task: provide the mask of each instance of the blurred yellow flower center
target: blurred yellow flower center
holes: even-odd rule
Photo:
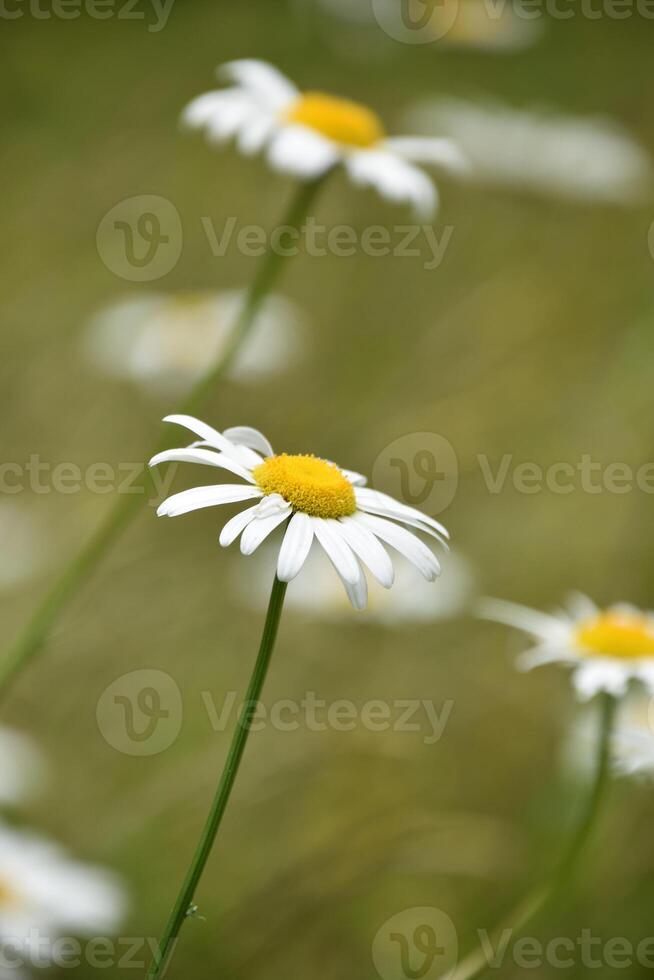
[[[385,134],[382,122],[376,114],[366,107],[355,102],[330,96],[319,92],[306,92],[289,109],[286,116],[287,121],[306,126],[320,133],[329,139],[344,145],[361,148],[371,147],[383,139]]]
[[[335,465],[311,455],[292,455],[282,454],[267,459],[253,470],[253,476],[265,494],[279,493],[296,510],[316,517],[337,518],[355,513],[356,504],[353,486]]]
[[[0,878],[0,909],[6,909],[19,904],[19,897],[13,888]]]
[[[641,614],[622,611],[601,612],[598,616],[579,625],[574,633],[577,646],[588,652],[598,655],[626,659],[654,657],[654,623],[651,618]]]

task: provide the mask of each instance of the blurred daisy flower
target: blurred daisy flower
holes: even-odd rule
[[[611,744],[611,760],[613,768],[618,774],[630,777],[654,778],[654,699],[642,691],[631,691],[627,697],[621,700],[615,719]],[[575,719],[564,744],[563,760],[566,768],[575,779],[589,779],[592,773],[592,747],[596,739],[594,718],[590,711],[582,710]]]
[[[618,718],[612,744],[612,760],[615,769],[623,775],[630,776],[654,777],[654,700],[642,694],[632,695],[623,702]]]
[[[45,780],[46,768],[45,761],[36,743],[25,734],[6,727],[0,727],[0,806],[12,806],[23,802],[33,796]]]
[[[455,143],[448,139],[412,137],[387,137],[382,121],[371,109],[355,102],[318,91],[302,92],[272,65],[259,60],[246,59],[230,62],[219,69],[218,76],[232,85],[224,89],[206,93],[193,100],[184,111],[183,119],[189,126],[205,130],[210,141],[221,143],[234,137],[239,151],[249,155],[265,150],[268,162],[274,169],[304,180],[316,179],[342,164],[353,183],[374,188],[389,201],[410,203],[418,216],[426,220],[435,213],[438,194],[430,177],[415,164],[428,164],[459,172],[465,168],[464,158]]]
[[[537,641],[535,646],[520,658],[517,665],[525,671],[547,663],[558,662],[573,668],[573,684],[580,699],[587,700],[602,691],[618,697],[626,694],[630,681],[639,681],[654,694],[654,614],[642,611],[628,604],[618,604],[601,611],[587,596],[575,595],[569,599],[567,608],[550,615],[501,600],[484,600],[479,610],[482,617],[513,626],[529,634]]]
[[[363,609],[367,601],[367,583],[363,563],[383,588],[390,588],[394,580],[393,565],[382,541],[397,550],[431,582],[439,575],[440,564],[430,549],[418,538],[416,532],[427,534],[443,544],[448,535],[442,525],[427,515],[365,486],[365,477],[313,455],[276,455],[267,439],[259,431],[246,427],[230,428],[221,433],[201,421],[186,415],[171,415],[164,420],[186,427],[201,438],[187,447],[160,452],[150,462],[151,466],[166,462],[193,462],[222,468],[241,478],[245,483],[202,486],[177,493],[165,500],[156,511],[161,516],[176,516],[207,507],[245,501],[254,502],[226,523],[218,539],[226,548],[240,536],[240,552],[250,556],[280,524],[287,524],[277,559],[277,578],[288,583],[301,571],[315,538],[331,561],[354,608]]]
[[[410,563],[400,557],[395,563],[395,575],[392,589],[384,589],[373,579],[369,582],[368,603],[364,614],[367,621],[391,628],[448,619],[461,615],[470,602],[474,593],[474,577],[468,562],[460,556],[447,553],[443,559],[438,589],[433,589],[430,583],[416,576]],[[317,618],[344,618],[352,613],[345,594],[321,550],[313,549],[304,565],[305,573],[292,581],[286,596],[286,605],[306,615]],[[236,587],[243,601],[257,610],[265,610],[270,588],[270,569],[274,562],[274,546],[260,548],[254,571],[249,568],[237,570]]]
[[[125,899],[122,887],[109,871],[73,861],[56,845],[42,838],[0,825],[0,933],[5,961],[43,966],[43,956],[52,956],[52,949],[58,937],[111,935],[117,929],[125,911]]]
[[[11,497],[4,497],[0,502],[0,591],[9,591],[34,577],[48,561],[47,528],[43,528],[36,516],[28,506]]]
[[[85,352],[91,361],[107,375],[131,381],[153,391],[169,394],[183,393],[202,375],[208,360],[217,360],[228,344],[244,299],[244,293],[237,291],[216,292],[160,293],[154,292],[133,294],[119,300],[92,318],[84,335]],[[302,345],[303,316],[295,305],[281,296],[273,295],[266,298],[251,331],[239,350],[229,374],[233,380],[248,382],[282,371],[298,359]]]
[[[434,46],[501,53],[522,50],[537,42],[544,34],[544,22],[521,16],[513,5],[489,5],[487,0],[439,0],[430,7],[428,22],[426,4],[420,4],[419,31],[421,40]],[[378,14],[379,0],[294,0],[294,7],[303,21],[304,30],[336,50],[341,59],[378,61],[398,56],[399,45],[380,28]],[[395,0],[387,0],[388,10],[383,16],[384,21],[401,17],[401,5]],[[343,46],[343,21],[347,22],[348,44]],[[403,25],[402,32],[410,29]]]
[[[648,153],[613,121],[600,118],[577,117],[527,110],[519,110],[497,103],[479,103],[450,98],[421,101],[408,113],[407,123],[421,133],[437,132],[457,142],[469,161],[468,178],[570,199],[593,200],[625,205],[639,202],[651,193],[652,167]]]
[[[500,52],[522,50],[537,42],[543,36],[543,24],[521,16],[512,5],[494,6],[488,4],[487,0],[442,0],[433,7],[432,18],[437,36],[436,43],[447,46]]]

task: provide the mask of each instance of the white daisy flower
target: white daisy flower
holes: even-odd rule
[[[240,151],[249,155],[265,150],[268,162],[275,169],[303,180],[317,179],[341,163],[354,183],[375,188],[384,198],[396,202],[408,202],[422,219],[429,219],[437,208],[437,192],[429,176],[416,163],[435,165],[457,172],[465,169],[465,161],[456,144],[445,138],[387,137],[381,120],[371,109],[352,101],[316,91],[300,92],[292,82],[269,63],[252,59],[232,61],[219,69],[218,77],[232,84],[227,88],[206,93],[193,100],[184,111],[183,119],[188,125],[205,130],[210,141],[221,143],[234,138]]]
[[[171,415],[164,420],[184,426],[201,438],[186,448],[168,450],[155,455],[149,465],[172,461],[201,463],[228,470],[245,482],[198,487],[177,493],[165,500],[156,511],[161,516],[176,516],[214,505],[251,501],[250,506],[226,522],[218,540],[226,548],[240,536],[241,553],[250,556],[279,525],[286,524],[277,562],[277,577],[289,583],[302,569],[315,538],[334,566],[355,609],[364,609],[367,599],[367,584],[363,564],[384,588],[391,588],[394,578],[393,565],[382,541],[407,558],[429,582],[439,575],[440,564],[430,549],[414,533],[424,533],[443,543],[448,536],[444,527],[432,518],[380,492],[365,487],[365,477],[312,455],[276,455],[267,439],[259,431],[246,427],[230,428],[221,433],[201,421],[186,415]]]
[[[517,109],[498,103],[449,98],[423,100],[407,114],[407,123],[419,132],[443,134],[458,144],[470,163],[467,178],[558,197],[630,205],[648,198],[652,191],[652,168],[649,154],[612,119],[567,116],[551,112]]]
[[[217,360],[230,341],[245,294],[239,291],[171,293],[143,292],[122,298],[92,318],[84,335],[85,352],[92,362],[106,375],[131,381],[155,393],[177,394],[190,388],[206,369],[207,359]],[[228,375],[233,381],[250,382],[285,369],[297,360],[302,344],[303,317],[295,305],[278,294],[266,298],[250,333],[240,348]]]
[[[47,955],[58,937],[110,935],[116,931],[125,912],[125,899],[123,889],[113,874],[105,870],[73,861],[56,844],[31,834],[0,825],[0,940],[5,958],[28,964]]]
[[[525,670],[548,663],[561,662],[573,668],[573,683],[579,698],[586,701],[602,690],[619,698],[626,694],[630,681],[639,681],[654,694],[654,614],[642,611],[628,604],[618,604],[601,611],[587,596],[575,595],[570,598],[567,608],[550,615],[501,600],[484,600],[479,613],[485,618],[511,625],[531,635],[538,643],[520,658],[518,666]]]
[[[448,554],[443,558],[438,590],[434,589],[429,582],[417,577],[411,564],[400,557],[395,563],[395,576],[392,590],[383,589],[374,578],[368,584],[368,603],[364,614],[366,621],[390,628],[407,626],[449,619],[461,614],[471,600],[474,590],[474,578],[468,562],[459,555]],[[308,616],[333,620],[352,616],[351,607],[329,563],[322,552],[316,548],[308,557],[304,567],[305,573],[295,578],[288,588],[285,603],[287,609],[294,609]],[[274,545],[270,544],[258,550],[254,572],[249,568],[236,570],[236,586],[240,599],[258,611],[266,609],[270,588],[270,570],[274,565]]]

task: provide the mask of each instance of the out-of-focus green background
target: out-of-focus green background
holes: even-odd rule
[[[643,492],[551,494],[488,493],[476,456],[541,463],[592,459],[638,466],[652,458],[653,263],[646,240],[654,209],[569,202],[442,179],[437,230],[455,229],[442,266],[426,272],[422,258],[298,257],[288,265],[281,289],[305,308],[311,320],[308,355],[297,368],[252,387],[222,382],[201,414],[219,428],[246,422],[264,429],[277,448],[315,452],[367,473],[384,447],[407,432],[438,432],[456,448],[459,488],[442,518],[474,571],[478,591],[547,608],[577,587],[602,602],[624,599],[651,606],[653,498]],[[309,4],[177,0],[165,29],[153,34],[142,20],[20,20],[2,22],[2,261],[0,265],[2,459],[24,463],[34,452],[48,462],[140,461],[146,457],[172,404],[95,374],[80,354],[80,335],[95,310],[143,286],[122,282],[100,261],[94,240],[100,219],[118,200],[152,192],[173,201],[185,225],[182,258],[156,289],[233,288],[248,284],[257,262],[232,249],[220,260],[209,251],[199,217],[274,226],[291,186],[258,160],[246,161],[179,130],[180,110],[211,84],[216,64],[243,56],[270,59],[304,87],[336,91],[374,106],[397,132],[405,109],[425,95],[491,96],[516,106],[549,105],[568,113],[611,116],[654,153],[651,83],[652,24],[639,18],[548,21],[541,41],[521,52],[503,53],[384,41],[354,50],[350,25]],[[550,864],[583,786],[562,772],[559,759],[578,709],[564,670],[519,675],[512,666],[519,639],[471,617],[390,629],[352,617],[331,622],[290,611],[283,623],[265,698],[383,699],[424,698],[455,703],[441,741],[425,746],[422,733],[264,731],[253,736],[222,831],[197,897],[204,921],[189,922],[169,975],[201,978],[374,977],[371,942],[383,921],[405,908],[435,905],[453,918],[463,947]],[[119,869],[129,886],[133,908],[124,935],[157,935],[192,851],[222,763],[229,733],[212,731],[202,697],[245,688],[263,619],[240,600],[230,584],[245,558],[216,546],[221,517],[210,511],[163,523],[147,508],[68,610],[40,659],[20,678],[3,710],[7,722],[37,736],[53,766],[48,790],[22,816],[84,858]],[[605,938],[650,936],[654,903],[654,788],[616,781],[579,889],[534,929],[537,936],[575,936],[586,926]],[[170,673],[182,692],[185,722],[173,746],[152,757],[129,757],[108,745],[96,724],[96,705],[107,685],[126,672],[146,667]],[[38,512],[47,559],[39,577],[1,596],[2,637],[9,642],[62,564],[101,521],[111,496],[24,492],[18,501]],[[327,185],[314,213],[326,224],[403,224],[408,215],[336,177]],[[191,486],[196,475],[181,467],[176,487]],[[507,980],[523,972],[509,964],[501,973]]]

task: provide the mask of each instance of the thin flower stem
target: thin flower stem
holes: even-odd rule
[[[67,566],[38,606],[30,619],[0,662],[0,699],[5,695],[11,683],[41,649],[57,619],[110,547],[134,518],[147,498],[147,488],[154,487],[147,469],[133,484],[130,493],[118,500],[102,524]],[[269,246],[250,286],[227,345],[216,362],[196,384],[178,410],[179,414],[194,414],[220,379],[225,376],[250,333],[262,304],[277,280],[286,256]],[[299,185],[281,225],[299,229],[325,177]],[[149,456],[169,446],[171,437],[167,433]]]
[[[486,949],[478,948],[461,960],[453,974],[448,974],[449,980],[472,980],[490,969],[488,949],[497,947],[505,930],[510,930],[514,939],[537,914],[541,914],[562,891],[573,877],[599,813],[608,778],[610,765],[610,746],[617,699],[605,692],[600,699],[600,716],[593,782],[580,819],[554,872],[548,880],[533,888],[527,896],[520,901],[486,941]]]
[[[195,914],[194,895],[210,854],[230,796],[249,734],[251,722],[257,706],[274,647],[285,596],[287,585],[275,577],[258,654],[245,699],[241,709],[228,754],[210,811],[190,866],[172,911],[147,975],[147,980],[156,980],[163,975],[172,954],[184,921]]]

